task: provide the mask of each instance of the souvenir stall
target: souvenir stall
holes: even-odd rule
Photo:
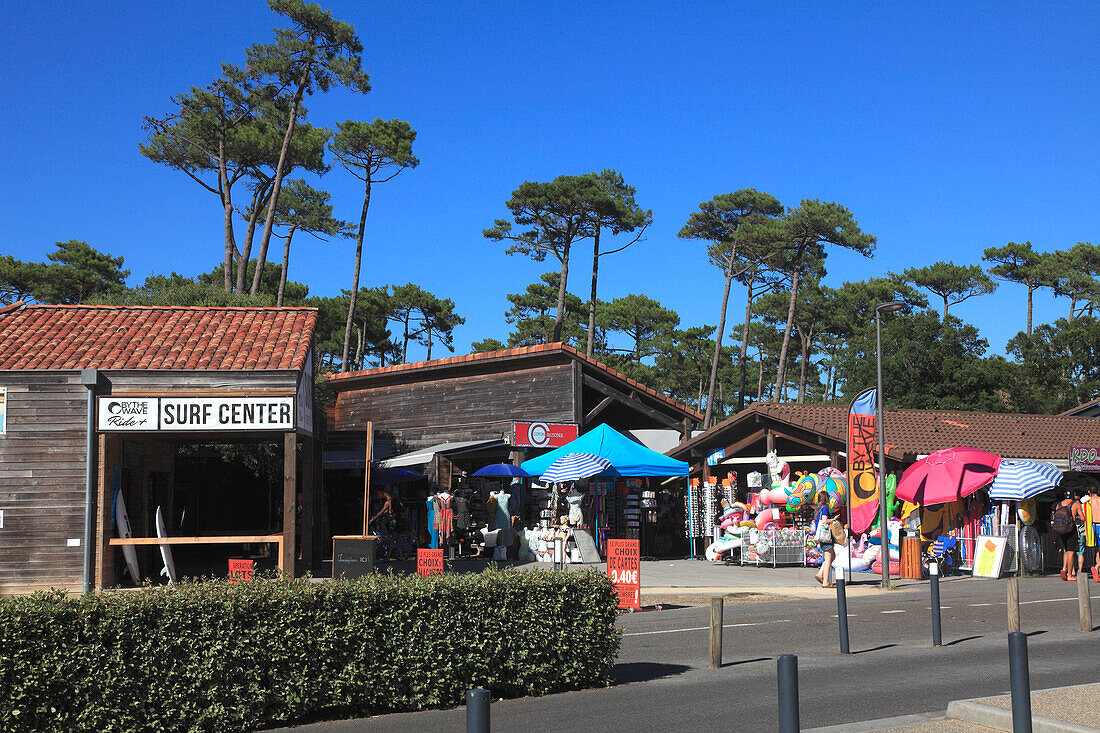
[[[566,549],[566,560],[572,562],[597,561],[606,555],[607,539],[640,539],[643,555],[659,544],[661,519],[671,513],[671,489],[650,479],[687,476],[688,465],[642,446],[603,423],[567,445],[521,464],[521,468],[540,478],[541,487],[532,490],[532,502],[539,506],[539,525],[528,531],[527,541],[535,558],[544,561],[552,550],[553,526],[567,533],[572,542]],[[559,460],[574,454],[593,456],[605,461],[608,467],[595,470],[586,479],[549,482],[547,471]]]

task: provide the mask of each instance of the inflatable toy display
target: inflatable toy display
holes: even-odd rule
[[[1019,518],[1025,525],[1030,526],[1034,524],[1036,519],[1036,501],[1032,498],[1020,500],[1017,512]]]

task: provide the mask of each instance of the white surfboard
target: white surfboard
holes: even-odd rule
[[[114,509],[116,528],[121,538],[133,538],[125,502],[120,489],[115,491],[114,500]],[[134,585],[141,585],[141,576],[139,571],[135,546],[125,544],[122,548],[127,567]]]
[[[176,570],[170,547],[170,545],[159,545],[160,552],[164,565],[160,575],[167,575],[169,584],[173,585],[177,583],[177,577]],[[156,530],[158,538],[167,538],[161,507],[159,505],[156,510]]]

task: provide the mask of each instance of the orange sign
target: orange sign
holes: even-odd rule
[[[255,564],[253,560],[232,558],[228,560],[228,578],[230,583],[247,582],[253,580],[255,571]]]
[[[417,553],[417,573],[422,577],[427,577],[435,575],[442,575],[444,568],[444,560],[443,549],[428,549],[418,548]]]
[[[614,586],[619,599],[618,608],[631,608],[640,610],[640,549],[639,540],[607,539],[607,572]]]

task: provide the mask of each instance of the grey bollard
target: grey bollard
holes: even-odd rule
[[[722,664],[723,606],[725,600],[720,596],[710,598],[710,632],[709,655],[709,667],[714,668],[721,668]]]
[[[1008,633],[1009,650],[1011,703],[1013,733],[1032,733],[1032,724],[1027,644],[1027,635],[1018,631]]]
[[[1079,598],[1080,628],[1080,632],[1091,632],[1093,628],[1088,574],[1083,572],[1078,574],[1078,578],[1077,582]]]
[[[466,733],[490,733],[490,708],[491,694],[489,690],[482,688],[466,690]]]
[[[845,586],[844,573],[844,569],[838,567],[836,581],[839,632],[840,640],[840,650],[842,654],[850,654]]]
[[[931,596],[932,626],[933,646],[937,647],[942,645],[941,623],[941,610],[939,580],[939,567],[938,562],[929,562],[929,569]]]
[[[777,659],[779,726],[780,733],[796,733],[800,730],[797,656],[788,654],[782,654]]]

